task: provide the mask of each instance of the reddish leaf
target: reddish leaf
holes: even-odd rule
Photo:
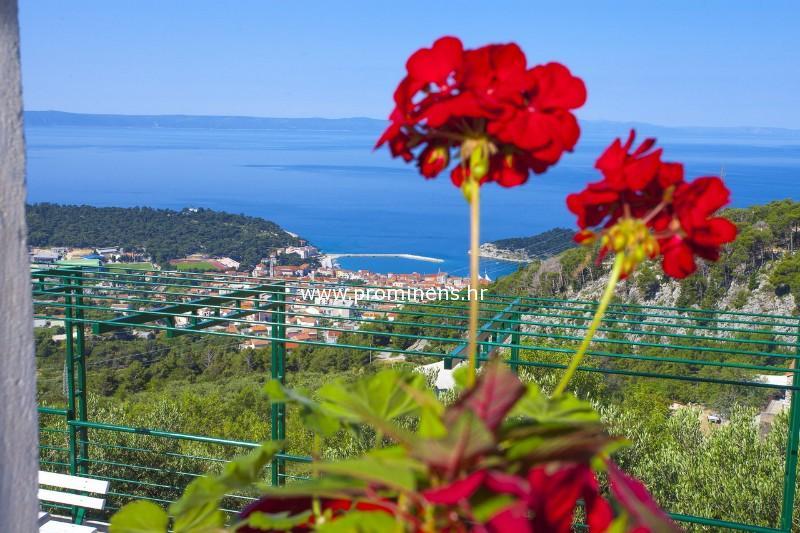
[[[475,416],[471,411],[463,411],[457,419],[448,422],[448,432],[444,437],[437,439],[422,439],[414,441],[411,456],[427,464],[429,467],[442,473],[446,479],[450,479],[460,471],[467,470],[474,465],[475,459],[496,447],[495,440],[482,421]]]
[[[479,470],[464,478],[452,482],[447,485],[424,491],[423,496],[430,502],[436,504],[451,505],[456,504],[461,501],[469,499],[477,490],[486,478],[486,470]]]
[[[525,502],[519,502],[502,510],[493,516],[486,525],[488,531],[492,533],[506,533],[510,532],[517,533],[534,533],[529,516],[529,512]]]
[[[588,480],[582,495],[586,513],[586,520],[590,532],[599,532],[606,531],[614,518],[611,506],[607,500],[602,497],[596,478],[593,474]]]
[[[476,383],[474,388],[464,393],[458,401],[445,414],[445,420],[453,420],[466,409],[474,413],[492,431],[497,429],[507,414],[518,400],[524,395],[526,389],[517,376],[506,366],[499,362],[493,362],[482,371]]]
[[[487,488],[496,493],[510,494],[522,498],[528,498],[530,494],[530,485],[526,479],[518,476],[497,471],[490,471],[486,478],[485,484]]]
[[[530,506],[535,514],[534,519],[535,531],[543,533],[571,533],[574,513],[578,498],[584,494],[586,487],[594,481],[594,475],[589,466],[582,464],[576,464],[555,469],[551,467],[543,466],[531,469],[528,476],[531,487],[531,495]]]
[[[629,514],[634,531],[658,533],[673,533],[682,531],[657,504],[641,482],[629,476],[611,461],[606,461],[612,494],[619,503]]]

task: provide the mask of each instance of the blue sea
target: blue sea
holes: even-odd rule
[[[442,258],[442,264],[400,259],[348,258],[339,260],[344,267],[382,272],[435,272],[440,269],[456,275],[467,275],[468,209],[461,195],[446,176],[425,182],[412,167],[391,159],[386,150],[372,151],[379,129],[273,129],[253,130],[143,127],[35,126],[28,127],[28,201],[107,206],[150,206],[164,208],[204,207],[268,218],[331,253],[407,253]],[[800,199],[800,134],[796,131],[760,130],[686,129],[639,125],[640,134],[657,134],[667,160],[684,161],[690,177],[724,172],[732,191],[734,206],[747,206],[784,198]],[[575,154],[567,154],[556,168],[513,190],[491,185],[482,188],[482,241],[530,235],[559,226],[573,227],[574,219],[565,208],[564,197],[599,176],[591,164],[613,137],[627,134],[627,126],[610,123],[588,123]],[[500,261],[483,261],[482,268],[492,279],[515,270],[519,265]]]

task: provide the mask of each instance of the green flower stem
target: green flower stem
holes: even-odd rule
[[[477,342],[477,333],[479,317],[479,301],[478,297],[480,293],[479,280],[480,254],[479,250],[480,242],[480,185],[476,184],[470,194],[470,285],[467,296],[471,296],[469,303],[468,348],[468,368],[466,384],[467,388],[472,388],[476,380]]]
[[[582,362],[596,331],[600,324],[608,306],[613,296],[616,285],[619,280],[625,258],[624,252],[617,252],[607,285],[597,308],[590,326],[578,350],[573,357],[562,378],[553,392],[553,397],[559,397],[564,391],[569,382]]]

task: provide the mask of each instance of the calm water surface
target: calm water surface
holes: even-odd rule
[[[426,183],[412,168],[391,159],[385,151],[372,152],[377,131],[238,130],[82,127],[28,127],[28,201],[111,206],[150,206],[164,208],[203,207],[265,217],[304,237],[328,252],[377,253],[409,253],[443,258],[444,265],[397,259],[341,259],[342,266],[386,272],[434,272],[439,269],[463,276],[467,273],[467,205],[446,176]],[[670,159],[685,161],[690,176],[718,173],[723,166],[733,194],[733,206],[746,206],[783,198],[800,199],[800,138],[795,134],[746,135],[684,134],[677,130],[659,139]],[[558,226],[572,226],[573,220],[564,205],[564,196],[598,177],[591,163],[614,136],[607,131],[593,132],[588,127],[577,150],[546,175],[532,178],[524,187],[507,190],[491,185],[482,188],[482,241],[529,235]],[[482,267],[493,278],[517,269],[515,264],[486,260]]]

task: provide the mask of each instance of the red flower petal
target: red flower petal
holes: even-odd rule
[[[459,38],[447,36],[436,40],[431,48],[423,48],[411,55],[406,65],[409,78],[431,83],[444,84],[449,76],[461,66],[463,50],[463,46]]]
[[[529,171],[523,157],[515,154],[498,154],[490,160],[490,171],[492,174],[492,180],[504,187],[511,187],[520,185],[526,182],[529,175]]]
[[[532,100],[533,105],[538,109],[573,109],[582,106],[586,100],[586,89],[582,80],[572,75],[568,68],[561,64],[555,62],[538,66],[531,70],[531,76],[536,82],[536,94]]]
[[[680,237],[676,236],[668,240],[665,244],[661,244],[663,256],[662,266],[665,273],[670,276],[679,279],[684,278],[691,274],[696,270],[696,266],[691,248]]]
[[[462,479],[457,480],[445,486],[427,490],[422,493],[423,497],[431,503],[445,505],[454,505],[461,501],[466,500],[472,496],[481,485],[486,477],[486,470],[479,470]]]

